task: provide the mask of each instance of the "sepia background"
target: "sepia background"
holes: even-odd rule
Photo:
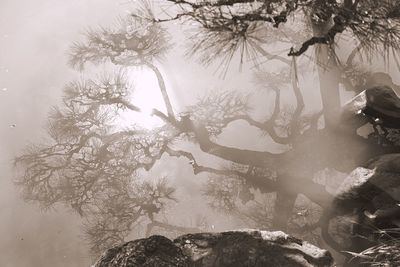
[[[24,148],[31,143],[39,143],[43,141],[45,133],[43,128],[47,120],[47,115],[51,107],[61,102],[63,86],[70,81],[85,76],[67,66],[67,57],[68,49],[74,41],[82,39],[82,33],[88,28],[100,25],[112,25],[117,17],[126,13],[132,3],[124,0],[113,1],[107,0],[38,0],[34,1],[22,0],[1,0],[0,5],[0,205],[0,266],[8,267],[49,266],[89,266],[92,261],[88,252],[88,248],[82,237],[81,227],[82,219],[62,206],[43,212],[35,204],[22,202],[18,188],[13,185],[14,176],[13,159],[22,153]],[[215,68],[207,68],[186,59],[182,55],[183,44],[179,43],[179,26],[176,26],[177,43],[166,58],[162,70],[166,75],[174,107],[178,109],[191,104],[200,96],[217,89],[240,90],[244,92],[253,87],[251,69],[245,69],[240,72],[235,67],[224,77],[215,73]],[[195,177],[190,166],[182,167],[183,163],[178,160],[167,160],[157,165],[148,175],[167,175],[173,177],[172,184],[181,188],[178,192],[182,201],[175,211],[177,220],[189,224],[192,217],[198,215],[206,215],[215,230],[222,230],[238,226],[232,218],[220,216],[207,208],[198,189],[203,176],[199,175]],[[223,139],[226,143],[257,150],[267,147],[271,148],[272,143],[268,139],[260,141],[258,133],[250,130],[237,132],[234,124],[224,134]],[[317,110],[321,107],[320,98],[318,90],[313,90],[316,80],[311,78],[302,82],[308,111]],[[138,101],[144,106],[150,95],[153,100],[160,97],[156,91],[143,94]],[[391,74],[395,83],[400,84],[400,75],[393,70]],[[351,97],[351,93],[342,93],[343,102]],[[259,92],[258,97],[265,97],[266,92]],[[382,64],[377,61],[378,70]],[[253,98],[255,106],[258,98]],[[282,148],[276,146],[277,152]],[[209,159],[202,159],[210,163]]]

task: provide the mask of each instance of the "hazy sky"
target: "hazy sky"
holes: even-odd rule
[[[85,28],[113,24],[117,15],[122,15],[131,7],[128,0],[1,0],[0,5],[0,267],[65,266],[89,266],[89,259],[85,245],[81,238],[80,226],[81,220],[75,215],[61,208],[47,213],[40,212],[36,205],[22,202],[12,182],[12,159],[22,153],[22,149],[31,142],[36,143],[41,142],[44,132],[43,127],[46,121],[46,116],[51,106],[60,102],[63,85],[81,75],[67,67],[67,50],[71,43],[80,39]],[[212,68],[206,69],[179,56],[175,52],[168,56],[161,69],[167,76],[167,85],[174,88],[171,99],[177,110],[193,102],[196,97],[212,90],[224,88],[243,90],[252,89],[251,75],[247,72],[232,71],[224,80],[215,75]],[[189,189],[197,188],[202,178],[196,179],[185,179],[191,172],[191,167],[181,160],[166,161],[169,170],[175,170],[168,174],[178,178],[173,183]],[[220,139],[227,144],[235,143],[250,149],[261,149],[271,143],[267,141],[261,142],[256,133],[248,132],[239,142],[234,125]],[[319,93],[312,84],[316,81],[311,78],[303,85],[308,110],[320,108]],[[156,165],[152,173],[163,174],[163,166]],[[265,92],[260,92],[260,102],[269,95]],[[182,45],[178,43],[174,46],[177,51],[182,51]],[[191,195],[198,196],[199,192],[194,190]],[[399,75],[395,75],[394,79],[400,81]]]

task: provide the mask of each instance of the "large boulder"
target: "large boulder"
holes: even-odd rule
[[[373,205],[376,209],[385,208],[383,206],[382,197],[390,198],[393,201],[400,201],[400,195],[399,191],[400,187],[400,154],[387,154],[374,158],[368,162],[365,167],[358,167],[346,178],[338,189],[333,202],[334,210],[338,213],[344,213],[352,211],[355,208],[362,208]]]
[[[110,249],[103,254],[94,267],[157,267],[169,266],[180,267],[201,267],[229,267],[251,266],[276,267],[314,267],[332,266],[333,260],[329,252],[319,248],[309,243],[290,236],[280,231],[273,232],[254,230],[241,230],[218,233],[205,233],[189,234],[181,236],[172,241],[162,236],[152,236],[148,238],[131,241],[119,246]]]
[[[400,201],[400,154],[387,154],[372,159],[363,167],[358,167],[346,177],[338,189],[334,197],[330,208],[324,211],[322,232],[322,236],[329,246],[338,251],[361,251],[369,247],[376,245],[375,241],[380,239],[379,232],[377,229],[395,228],[400,227],[400,208],[398,204]]]

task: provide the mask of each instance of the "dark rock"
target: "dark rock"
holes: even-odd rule
[[[333,261],[329,252],[306,242],[287,235],[281,231],[274,232],[254,230],[241,230],[218,233],[203,233],[182,235],[173,241],[161,236],[154,236],[129,242],[106,251],[94,267],[163,266],[185,266],[190,267],[200,266],[209,267],[213,266],[218,267],[262,266],[267,267],[293,267],[332,266]]]
[[[189,266],[190,261],[172,241],[166,237],[154,235],[148,238],[131,241],[119,246],[109,249],[105,252],[94,266],[95,267],[126,267],[130,266],[135,267],[171,267],[169,266],[184,267]]]
[[[358,167],[345,179],[335,195],[329,216],[329,222],[324,223],[330,228],[323,239],[332,247],[339,251],[348,250],[359,252],[367,248],[377,245],[382,239],[377,229],[387,229],[400,227],[400,208],[398,204],[400,200],[400,154],[388,154],[374,158],[369,161],[365,167]]]
[[[391,76],[389,74],[382,72],[376,72],[374,73],[368,77],[365,84],[370,86],[369,87],[383,86],[387,86],[392,88],[399,97],[400,95],[400,86],[394,83]]]
[[[377,86],[365,90],[357,95],[344,105],[342,110],[341,121],[346,124],[357,128],[369,122],[376,122],[388,128],[400,128],[400,99],[396,94],[391,87],[385,86]]]
[[[398,189],[400,188],[400,154],[387,154],[370,160],[365,167],[358,167],[346,178],[338,189],[333,202],[335,210],[339,213],[344,213],[352,211],[355,208],[363,208],[370,204],[376,205],[383,205],[382,201],[376,201],[375,198],[378,198],[383,195],[388,196],[394,200],[400,201],[400,197]]]

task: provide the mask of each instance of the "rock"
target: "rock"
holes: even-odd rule
[[[324,240],[333,248],[338,251],[346,250],[359,252],[378,244],[382,239],[376,229],[387,229],[400,227],[400,208],[398,204],[400,201],[400,154],[387,154],[375,158],[371,160],[363,167],[358,167],[346,177],[336,193],[331,207],[328,214],[328,221],[325,221],[325,229],[323,229]]]
[[[395,200],[400,201],[400,196],[399,192],[400,184],[400,154],[387,154],[375,158],[369,161],[365,167],[358,167],[346,178],[338,189],[335,196],[333,203],[336,213],[344,214],[351,211],[355,208],[363,208],[369,204],[382,205],[382,202],[380,196],[384,195],[388,195]]]
[[[130,266],[135,267],[171,267],[169,266],[184,267],[189,266],[189,258],[182,253],[181,249],[176,246],[170,239],[162,236],[155,235],[147,238],[128,242],[119,246],[114,247],[105,251],[98,261],[93,267],[126,267]]]
[[[363,91],[357,95],[344,105],[342,109],[341,121],[346,124],[358,128],[367,123],[376,121],[377,123],[389,128],[400,128],[400,99],[396,94],[391,87],[385,86],[377,86],[370,88]]]
[[[209,267],[213,266],[218,267],[263,266],[280,267],[306,267],[332,266],[333,260],[329,252],[319,248],[309,243],[290,236],[280,231],[274,232],[254,230],[241,230],[217,233],[206,233],[188,234],[178,237],[173,241],[161,236],[152,236],[148,238],[131,241],[119,246],[108,249],[93,267],[106,267],[167,266],[178,266],[193,267],[198,266]]]
[[[376,72],[371,74],[367,79],[365,84],[367,84],[370,86],[368,87],[383,86],[388,86],[392,88],[398,97],[400,97],[400,86],[394,83],[390,75],[386,73],[382,72]]]

